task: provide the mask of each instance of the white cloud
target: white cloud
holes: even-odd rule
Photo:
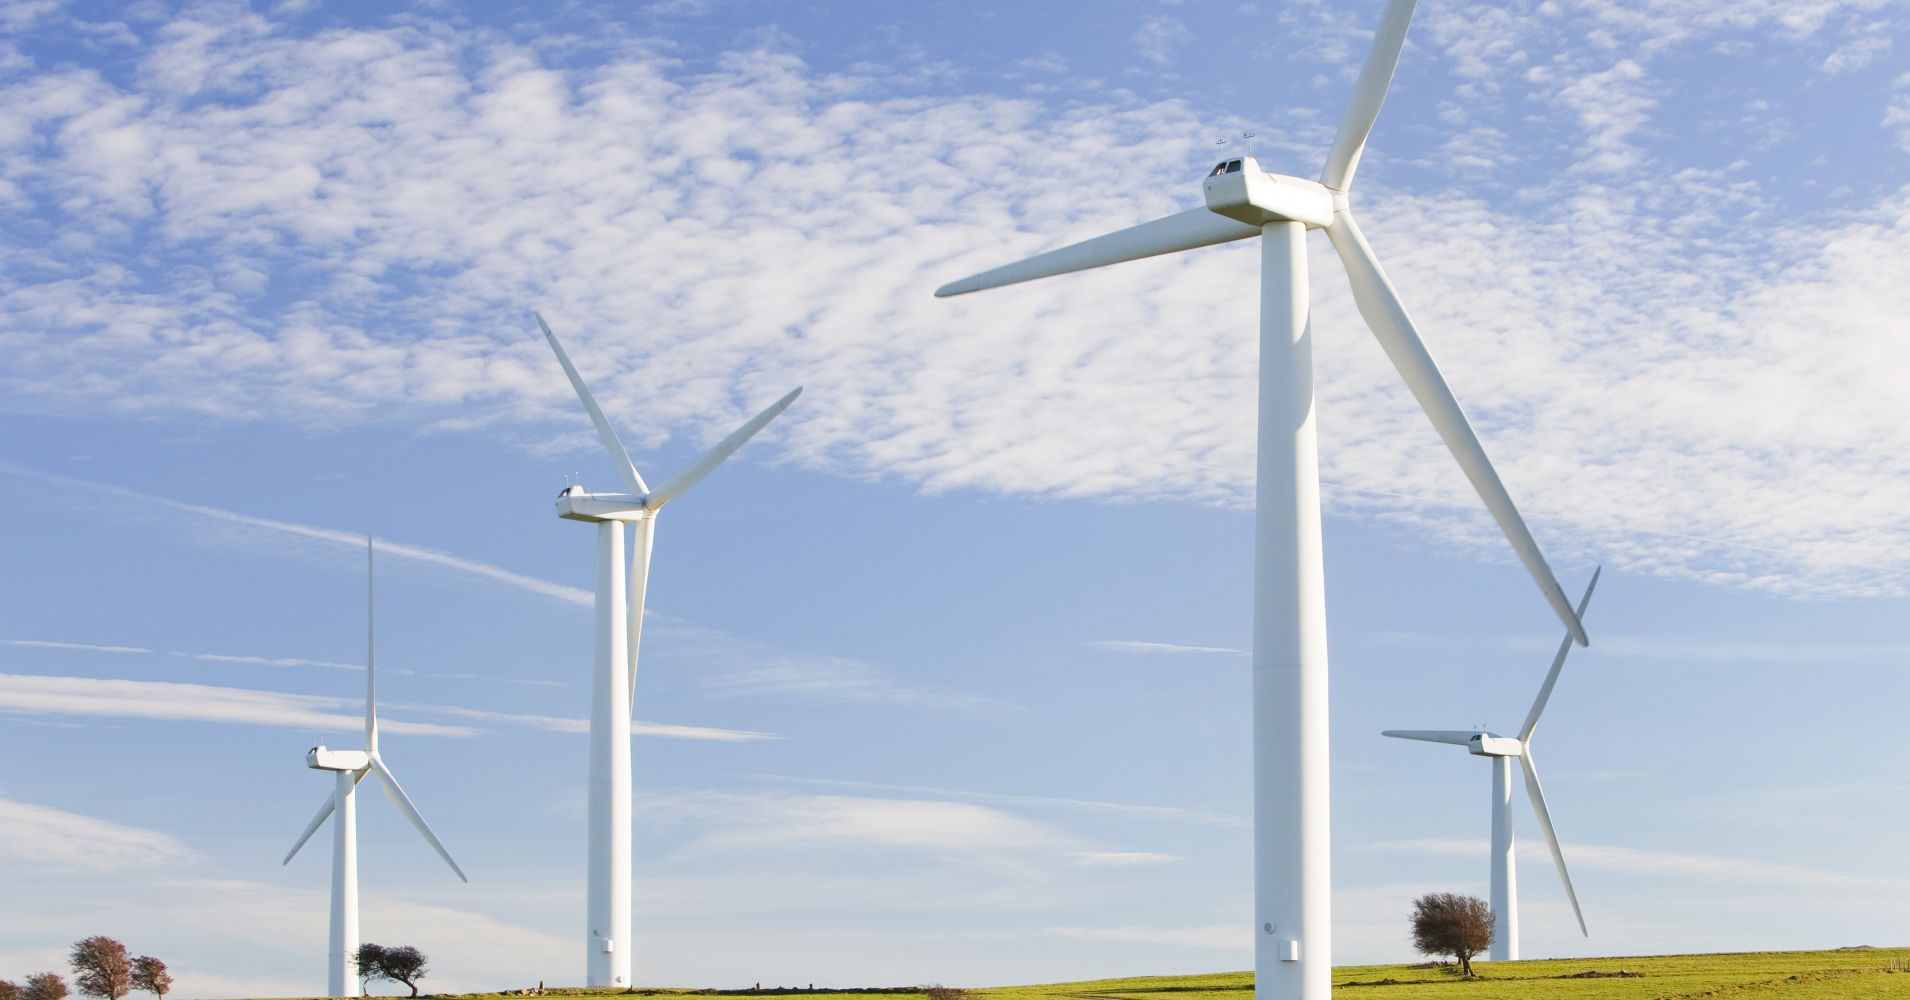
[[[293,657],[266,657],[262,656],[174,652],[175,656],[216,663],[281,667],[312,667],[328,669],[364,671],[364,664],[352,664]]]
[[[152,654],[152,650],[140,647],[23,639],[0,639],[0,645],[28,648],[65,650],[129,654]]]
[[[0,674],[0,714],[147,719],[266,726],[301,731],[362,731],[362,701],[349,698],[295,694],[199,684],[76,677]],[[393,709],[570,733],[588,732],[586,719],[497,712],[442,705],[400,704],[382,706],[380,724],[387,733],[459,737],[475,735],[477,731],[467,727],[389,718],[383,711]],[[752,742],[782,738],[772,733],[633,720],[632,735],[711,742]]]
[[[805,656],[774,656],[745,667],[707,676],[705,687],[714,694],[788,697],[844,702],[907,702],[936,704],[951,707],[973,708],[994,704],[993,700],[942,689],[898,683],[886,671],[862,661],[839,657]]]
[[[402,707],[480,721],[492,721],[558,732],[585,733],[589,732],[589,720],[582,718],[522,714],[439,706],[411,705]],[[753,731],[650,722],[632,720],[631,728],[632,735],[714,742],[751,742],[782,739],[778,734]]]
[[[904,683],[889,669],[857,659],[821,654],[792,654],[754,640],[651,612],[646,614],[645,646],[677,664],[687,664],[709,694],[730,697],[768,697],[846,703],[897,703],[949,709],[974,710],[1005,707],[1000,701],[934,685]]]
[[[1208,925],[1182,928],[1134,927],[1049,927],[1047,933],[1062,937],[1135,944],[1211,948],[1245,952],[1251,949],[1251,939],[1247,927],[1232,925]]]
[[[699,852],[757,852],[775,849],[857,849],[884,848],[987,861],[1014,855],[1058,853],[1071,845],[1071,839],[1048,826],[978,804],[948,801],[832,795],[754,794],[703,792],[646,799],[645,812],[664,821],[700,820],[707,828],[692,848]]]
[[[899,793],[910,795],[960,799],[1010,805],[1101,812],[1132,817],[1235,827],[1247,826],[1246,820],[1239,816],[1171,806],[1152,805],[1052,796],[1030,795],[851,780],[778,775],[765,775],[776,780],[802,784],[820,785]]]
[[[1166,14],[1153,14],[1145,17],[1132,39],[1141,58],[1158,66],[1164,67],[1171,66],[1178,48],[1194,39],[1194,34],[1180,19]]]
[[[1597,655],[1689,663],[1758,663],[1818,666],[1836,664],[1910,660],[1910,645],[1728,641],[1602,631],[1597,638]],[[1420,646],[1494,646],[1536,653],[1554,651],[1560,639],[1532,636],[1465,639],[1415,632],[1396,631],[1370,634],[1369,639],[1386,643]]]
[[[175,838],[156,831],[133,827],[48,807],[0,798],[0,854],[37,865],[48,865],[60,869],[80,869],[100,871],[161,868],[196,859],[196,854]]]
[[[935,490],[1240,504],[1251,494],[1252,253],[1211,250],[944,303],[927,293],[947,278],[1191,203],[1190,162],[1206,145],[1189,104],[1123,98],[1056,111],[992,96],[872,98],[871,80],[816,74],[784,52],[738,55],[693,78],[637,50],[569,69],[543,63],[534,48],[479,31],[453,37],[402,26],[300,38],[254,15],[218,23],[187,13],[139,56],[133,85],[66,71],[30,76],[0,94],[17,121],[5,173],[24,196],[62,208],[65,239],[34,244],[36,268],[0,289],[0,381],[23,406],[278,420],[319,427],[378,421],[497,431],[527,447],[592,447],[562,380],[526,322],[529,306],[545,306],[633,441],[712,437],[795,382],[811,390],[752,454]],[[1661,64],[1678,48],[1758,26],[1801,41],[1862,4],[1551,5],[1489,45],[1490,12],[1473,4],[1432,12],[1418,39],[1539,101],[1538,135],[1571,160],[1514,197],[1364,187],[1363,222],[1551,555],[1726,585],[1797,594],[1903,593],[1910,584],[1910,436],[1890,374],[1910,363],[1893,323],[1910,270],[1910,191],[1842,212],[1792,213],[1737,168],[1662,160]],[[1504,558],[1463,483],[1361,330],[1335,265],[1317,246],[1315,310],[1323,460],[1337,511],[1390,520]],[[212,262],[156,289],[134,277],[141,254],[173,252]],[[1368,161],[1391,157],[1408,123],[1382,117]],[[259,283],[297,270],[299,298],[283,307]],[[508,576],[505,581],[584,605],[584,591]],[[1474,119],[1500,101],[1483,88],[1459,101]],[[1098,183],[1084,192],[1075,164],[1095,162]]]
[[[1910,890],[1910,878],[1872,873],[1849,873],[1803,866],[1775,864],[1755,859],[1704,854],[1650,850],[1611,845],[1569,843],[1564,846],[1568,864],[1573,868],[1588,868],[1667,877],[1745,883],[1847,893],[1899,895]],[[1490,846],[1485,839],[1449,838],[1386,841],[1357,845],[1357,849],[1484,857]],[[1537,864],[1549,864],[1551,859],[1545,845],[1521,841],[1517,846],[1522,860]]]
[[[1138,851],[1093,851],[1080,853],[1077,857],[1078,863],[1094,867],[1117,867],[1148,866],[1173,863],[1183,860],[1180,856],[1166,853]]]
[[[1889,36],[1872,34],[1855,39],[1832,52],[1824,61],[1823,68],[1825,73],[1832,76],[1860,70],[1868,66],[1879,55],[1889,50],[1893,44]]]
[[[1199,646],[1147,641],[1123,640],[1091,640],[1084,644],[1089,646],[1119,652],[1144,654],[1149,653],[1166,653],[1221,654],[1244,655],[1245,651],[1226,647]]]
[[[65,488],[86,490],[142,508],[153,507],[228,524],[337,545],[344,545],[362,553],[366,540],[362,534],[250,515],[205,505],[187,503],[142,493],[120,486],[49,473],[0,461],[0,473],[37,480]],[[520,574],[501,567],[430,548],[380,539],[373,542],[378,553],[446,568],[574,604],[592,605],[595,597],[589,591]],[[298,661],[298,665],[331,665],[315,661]]]
[[[362,703],[347,699],[195,684],[74,677],[0,674],[0,713],[190,721],[274,727],[300,731],[359,731],[363,726]],[[389,733],[459,737],[475,735],[475,730],[463,727],[381,718],[381,726]]]

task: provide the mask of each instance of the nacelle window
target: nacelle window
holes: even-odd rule
[[[1242,161],[1237,159],[1235,160],[1225,161],[1217,165],[1210,174],[1210,176],[1219,176],[1224,174],[1237,173],[1241,171],[1242,167]]]

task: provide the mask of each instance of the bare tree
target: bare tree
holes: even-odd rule
[[[132,959],[124,945],[116,940],[102,935],[96,935],[75,943],[70,954],[70,963],[75,979],[75,985],[81,994],[106,1000],[119,1000],[132,990]]]
[[[1471,961],[1472,957],[1488,948],[1494,939],[1493,921],[1488,903],[1478,898],[1451,893],[1433,893],[1415,900],[1412,917],[1412,934],[1415,947],[1425,955],[1453,955],[1462,976],[1475,976]]]
[[[45,972],[29,976],[22,990],[22,1000],[62,1000],[69,995],[69,989],[65,981],[58,973]]]
[[[0,1000],[22,1000],[23,988],[17,983],[7,980],[0,980]]]
[[[150,956],[139,956],[133,960],[132,982],[135,989],[153,993],[160,1000],[170,991],[173,981],[165,962]]]
[[[427,973],[427,958],[419,949],[411,946],[384,946],[368,943],[360,946],[353,959],[358,967],[361,978],[365,980],[380,979],[403,984],[410,988],[412,997],[418,996],[418,983]]]

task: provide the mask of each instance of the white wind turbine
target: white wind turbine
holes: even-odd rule
[[[562,491],[556,504],[559,517],[598,524],[598,550],[588,801],[587,934],[587,985],[592,987],[629,986],[631,982],[632,850],[630,718],[655,521],[661,507],[700,481],[789,406],[803,390],[794,389],[718,443],[689,467],[654,490],[647,486],[548,324],[537,314],[537,321],[630,492],[591,494],[574,484]],[[634,550],[626,564],[624,523],[633,524]]]
[[[306,754],[307,768],[335,772],[334,789],[283,860],[286,865],[329,817],[335,817],[328,954],[328,997],[359,997],[359,979],[350,965],[359,941],[355,786],[368,774],[375,774],[390,798],[464,883],[468,879],[416,809],[379,753],[377,716],[375,710],[375,652],[373,620],[372,540],[367,538],[367,684],[365,722],[366,750],[334,750],[320,744]]]
[[[1204,181],[1205,205],[962,279],[936,290],[943,297],[1252,237],[1262,238],[1261,315],[1253,652],[1256,997],[1328,1000],[1331,972],[1326,638],[1305,232],[1323,228],[1346,268],[1358,310],[1560,619],[1580,645],[1588,642],[1582,626],[1350,211],[1349,190],[1355,169],[1388,89],[1415,5],[1414,0],[1390,0],[1320,180],[1264,173],[1251,156],[1222,161]]]
[[[1519,960],[1516,875],[1511,800],[1511,758],[1519,758],[1528,796],[1583,935],[1589,935],[1545,801],[1530,743],[1574,640],[1568,633],[1562,641],[1550,669],[1516,738],[1505,737],[1489,732],[1405,730],[1386,730],[1381,735],[1396,738],[1464,746],[1475,756],[1485,757],[1493,761],[1491,836],[1490,904],[1496,933],[1487,956],[1492,960]],[[1582,620],[1600,573],[1596,569],[1576,610]]]

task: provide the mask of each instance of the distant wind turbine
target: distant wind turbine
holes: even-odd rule
[[[1327,1000],[1331,991],[1330,842],[1326,633],[1306,231],[1323,229],[1343,262],[1359,312],[1561,621],[1580,645],[1589,642],[1577,617],[1351,212],[1349,191],[1356,167],[1389,88],[1415,6],[1414,0],[1390,0],[1319,181],[1263,172],[1251,155],[1222,160],[1204,180],[1204,205],[952,282],[935,291],[944,297],[1258,236],[1261,242],[1261,320],[1253,650],[1255,991],[1258,1000]]]
[[[307,768],[335,772],[334,789],[283,860],[286,865],[329,817],[335,817],[328,956],[328,997],[358,997],[360,980],[351,965],[359,940],[355,786],[368,774],[375,774],[390,798],[460,879],[468,884],[468,879],[410,800],[379,753],[377,716],[375,710],[375,649],[373,619],[372,539],[367,538],[367,682],[364,750],[332,750],[320,743],[306,754]]]
[[[1496,933],[1488,954],[1490,960],[1516,960],[1520,958],[1510,770],[1512,757],[1520,760],[1528,796],[1583,935],[1589,935],[1545,801],[1530,743],[1572,645],[1572,635],[1566,634],[1517,738],[1504,737],[1485,731],[1385,730],[1383,736],[1467,747],[1471,754],[1491,759],[1493,765],[1491,825],[1490,901]],[[1577,608],[1578,617],[1583,618],[1600,574],[1596,569]]]
[[[599,529],[595,621],[595,653],[590,738],[586,949],[587,985],[593,987],[631,986],[632,850],[630,718],[655,521],[660,508],[695,485],[786,409],[803,391],[794,389],[718,443],[689,467],[652,491],[643,480],[574,365],[541,315],[535,317],[630,492],[588,494],[578,483],[564,488],[556,503],[559,517],[596,523]],[[624,523],[634,526],[634,551],[626,565]]]

